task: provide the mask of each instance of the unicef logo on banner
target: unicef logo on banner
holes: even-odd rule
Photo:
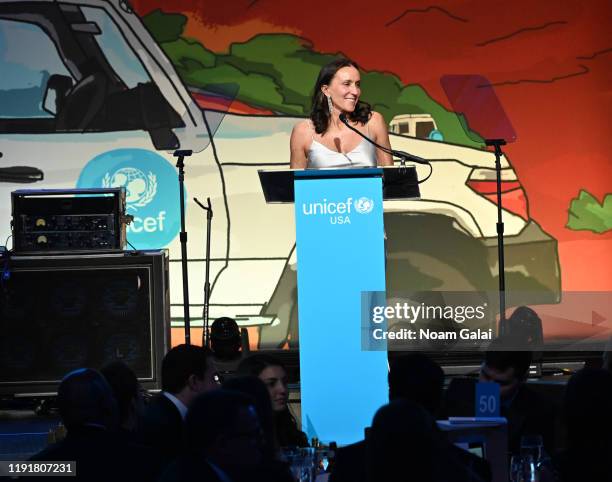
[[[367,214],[371,213],[374,207],[374,202],[372,199],[364,197],[360,197],[355,203],[355,209],[358,213],[363,214]]]
[[[127,228],[128,241],[138,249],[147,249],[162,248],[169,244],[177,235],[180,229],[180,215],[178,203],[179,193],[177,174],[174,166],[157,153],[142,149],[118,149],[101,154],[89,161],[82,171],[77,183],[77,188],[96,188],[125,187],[127,212],[134,216],[134,220]]]
[[[153,200],[157,192],[157,177],[153,172],[149,171],[147,175],[140,170],[132,167],[124,167],[113,173],[107,172],[104,176],[102,183],[103,188],[116,187],[124,187],[126,190],[126,195],[127,209],[136,211],[140,208],[144,207]]]

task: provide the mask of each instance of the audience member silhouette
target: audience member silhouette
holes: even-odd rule
[[[117,404],[119,415],[119,431],[128,438],[132,438],[132,435],[135,431],[139,417],[143,414],[144,404],[139,383],[135,374],[122,360],[115,360],[102,367],[100,371],[109,384],[111,388]]]
[[[492,341],[488,348],[480,372],[480,381],[498,383],[500,387],[501,416],[508,419],[508,448],[511,453],[520,453],[520,438],[525,435],[542,435],[546,450],[550,454],[554,449],[554,429],[556,412],[555,405],[528,387],[525,382],[527,378],[532,356],[530,351],[506,351],[506,340],[499,338]]]
[[[264,382],[257,377],[253,376],[238,376],[225,381],[222,386],[225,389],[235,391],[250,396],[253,400],[254,404],[264,436],[263,457],[269,459],[273,459],[277,458],[279,451],[279,447],[274,426],[274,414],[268,390]]]
[[[389,395],[390,401],[405,400],[416,403],[427,411],[434,420],[441,404],[444,380],[444,372],[438,364],[423,354],[417,353],[396,358],[391,365],[389,373]],[[447,442],[441,444],[443,452],[439,457],[448,459],[447,464],[456,468],[452,480],[481,480],[486,481],[491,479],[490,467],[487,462],[470,453]],[[360,482],[366,479],[364,468],[367,441],[361,441],[339,449],[331,477],[331,482]],[[440,438],[444,441],[444,437],[440,433]],[[438,431],[437,425],[434,430]]]
[[[210,352],[202,347],[194,345],[180,345],[171,349],[163,359],[161,376],[162,392],[158,395],[152,398],[146,406],[138,427],[139,437],[142,442],[156,448],[159,452],[161,457],[167,462],[179,454],[182,448],[183,430],[183,421],[192,402],[199,394],[218,388],[218,384],[215,380],[215,371],[209,356]]]
[[[154,480],[157,467],[151,463],[152,453],[148,448],[134,444],[120,437],[115,430],[118,425],[118,409],[110,386],[103,376],[95,370],[85,368],[72,371],[64,377],[58,388],[57,403],[61,419],[67,430],[66,438],[31,457],[30,461],[76,461],[76,476],[70,480],[94,482],[114,480],[123,481],[143,480],[142,481]]]
[[[281,462],[279,446],[276,437],[276,432],[274,426],[274,414],[268,390],[263,381],[254,376],[239,376],[228,380],[223,383],[223,388],[245,394],[253,399],[254,406],[258,416],[263,435],[262,454],[263,463],[260,471],[263,475],[264,470],[268,475],[268,480],[273,480],[278,482],[285,481],[292,482],[293,480],[288,464]]]
[[[441,404],[444,382],[444,372],[438,364],[422,353],[415,353],[398,357],[391,363],[388,378],[390,400],[402,399],[411,400],[417,403],[427,410],[432,416],[436,416]]]
[[[380,408],[375,414],[369,434],[366,453],[367,482],[404,482],[408,481],[431,482],[438,482],[446,479],[442,478],[441,466],[444,462],[440,455],[444,452],[443,441],[435,427],[436,423],[432,416],[423,408],[417,404],[408,400],[396,400]]]
[[[552,459],[560,480],[564,482],[605,481],[612,481],[612,373],[603,369],[583,369],[574,374],[570,379],[567,385],[562,408],[562,415],[567,428],[568,442],[567,448]]]
[[[259,377],[267,386],[270,396],[274,413],[276,435],[280,447],[287,447],[291,446],[304,447],[308,446],[307,436],[298,428],[297,423],[288,406],[287,372],[285,367],[281,361],[275,357],[258,353],[242,360],[238,368],[238,375],[250,375]]]
[[[239,482],[258,479],[254,475],[261,465],[263,457],[262,448],[262,432],[252,399],[244,394],[223,389],[212,392],[205,393],[196,398],[190,408],[185,421],[185,453],[172,462],[160,479],[163,482],[188,482],[192,481],[211,482]]]

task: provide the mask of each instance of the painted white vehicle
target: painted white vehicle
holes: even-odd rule
[[[403,114],[401,115],[396,115],[389,124],[389,132],[406,136],[419,138],[422,139],[428,139],[433,131],[437,131],[437,126],[434,118],[429,114]]]
[[[182,292],[180,264],[178,183],[173,150],[192,149],[194,154],[185,160],[191,316],[195,320],[202,316],[206,216],[191,199],[210,197],[214,208],[211,275],[213,282],[210,317],[235,316],[243,326],[260,326],[260,347],[293,346],[296,340],[294,225],[291,205],[265,205],[256,170],[288,167],[289,135],[296,118],[229,115],[211,111],[203,114],[176,73],[172,65],[127,4],[121,1],[0,2],[0,167],[28,165],[44,171],[44,180],[28,188],[56,188],[126,186],[128,210],[136,219],[128,229],[128,239],[136,249],[170,248],[172,316],[179,324],[182,317]],[[385,218],[390,289],[496,289],[496,206],[486,195],[494,176],[494,158],[490,153],[455,145],[391,135],[392,146],[433,160],[433,175],[421,188],[422,200],[387,203]],[[538,303],[559,301],[559,275],[556,242],[528,217],[525,196],[507,159],[502,160],[509,210],[505,210],[507,283],[510,288],[535,291]],[[10,233],[10,192],[25,185],[0,182],[0,237],[4,240]],[[427,167],[417,166],[420,178],[427,174]]]

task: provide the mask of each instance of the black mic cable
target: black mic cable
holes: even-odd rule
[[[350,129],[382,151],[396,157],[400,158],[400,167],[405,167],[406,160],[420,164],[428,165],[430,169],[429,174],[423,179],[416,182],[419,184],[423,183],[430,178],[433,172],[433,168],[429,160],[399,150],[395,150],[387,148],[378,144],[354,127],[349,124],[345,113],[341,113],[339,116],[340,121]]]

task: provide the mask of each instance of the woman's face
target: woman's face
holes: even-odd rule
[[[272,403],[273,411],[283,411],[287,406],[288,397],[287,382],[287,376],[285,370],[279,366],[268,366],[259,374],[259,378],[265,383],[268,389]]]
[[[333,77],[329,85],[322,86],[323,93],[327,96],[331,96],[334,108],[342,112],[353,112],[359,99],[361,93],[360,84],[360,73],[355,67],[347,66],[339,69]]]

